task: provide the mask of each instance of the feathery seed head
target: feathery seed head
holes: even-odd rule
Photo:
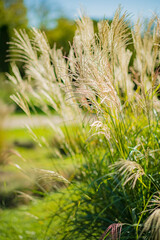
[[[121,160],[115,163],[116,164],[111,165],[111,169],[114,169],[117,174],[122,177],[123,185],[126,185],[129,181],[130,183],[132,188],[134,188],[138,179],[146,173],[144,171],[140,164],[136,163],[135,161],[125,160]]]

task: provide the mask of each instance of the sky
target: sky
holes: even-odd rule
[[[24,0],[25,3],[29,10],[32,8],[30,7],[33,3],[38,5],[39,1],[41,1],[42,6],[44,4],[48,1],[50,5],[50,9],[53,9],[53,15],[57,16],[61,14],[62,16],[62,14],[72,19],[76,19],[79,15],[80,9],[84,9],[82,10],[90,17],[96,19],[103,19],[104,17],[108,18],[112,18],[115,12],[119,5],[121,5],[123,10],[126,11],[131,14],[131,19],[133,22],[140,16],[147,18],[151,17],[155,11],[159,16],[160,14],[160,1],[158,0],[120,0],[67,0]],[[36,25],[36,19],[33,13],[32,12],[32,16],[29,11],[30,21],[30,25]],[[56,13],[56,9],[60,9],[57,11]]]

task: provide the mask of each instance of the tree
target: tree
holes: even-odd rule
[[[55,42],[57,47],[57,48],[61,48],[62,46],[64,54],[65,53],[68,54],[70,46],[69,47],[69,42],[73,43],[73,38],[75,33],[76,27],[75,22],[64,17],[60,17],[62,18],[57,19],[57,24],[55,28],[53,29],[49,29],[45,31],[49,42],[52,47]]]
[[[63,14],[60,6],[58,2],[57,4],[57,1],[51,0],[36,0],[32,2],[28,4],[27,3],[28,11],[29,9],[28,13],[30,20],[30,25],[33,26],[37,27],[44,30],[47,29],[51,29],[56,26],[55,25],[56,18]]]
[[[24,4],[23,0],[0,0],[0,26],[7,25],[10,30],[13,30],[13,28],[23,28],[27,27],[28,23],[27,14],[27,9]]]
[[[26,28],[28,23],[27,16],[27,10],[25,6],[24,5],[23,0],[0,0],[0,72],[4,72],[8,71],[9,65],[5,62],[6,58],[6,53],[8,49],[8,45],[6,43],[10,41],[12,36],[13,36],[13,29],[16,28]]]

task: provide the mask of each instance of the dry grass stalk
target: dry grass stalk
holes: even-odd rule
[[[33,169],[33,171],[36,175],[37,174],[38,179],[41,180],[41,179],[49,182],[55,182],[53,181],[63,182],[67,184],[70,183],[68,180],[61,175],[56,172],[50,170],[40,169]]]
[[[114,169],[117,174],[122,177],[123,186],[124,185],[126,185],[129,181],[130,183],[132,188],[134,188],[138,179],[140,179],[145,173],[142,167],[137,163],[133,161],[127,160],[121,160],[115,163],[116,164],[111,165],[111,169]]]
[[[150,230],[150,235],[151,235],[150,239],[157,240],[159,240],[160,238],[160,208],[159,208],[155,210],[154,210],[150,216],[148,218],[144,225],[143,233],[144,231],[147,232]]]
[[[144,232],[148,232],[150,236],[149,240],[150,239],[155,240],[159,240],[160,238],[160,192],[158,192],[154,194],[150,203],[148,206],[148,208],[151,208],[150,213],[151,213],[147,220],[145,221],[143,230],[142,231],[140,237],[142,236]]]

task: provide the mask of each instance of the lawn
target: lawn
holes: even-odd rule
[[[40,200],[35,198],[31,201],[29,205],[22,205],[16,208],[12,209],[1,210],[0,213],[1,217],[0,218],[0,240],[11,240],[25,239],[23,240],[33,239],[37,240],[48,239],[47,236],[53,234],[51,239],[56,239],[53,232],[57,229],[59,221],[60,220],[54,221],[51,224],[52,215],[57,210],[64,199],[62,201],[62,194],[57,193],[51,194]],[[48,226],[53,227],[48,230]]]
[[[70,178],[74,172],[74,170],[76,167],[76,162],[70,157],[62,157],[64,158],[55,157],[54,152],[51,148],[45,147],[41,147],[36,143],[33,140],[29,132],[26,131],[26,129],[15,129],[11,130],[5,131],[5,140],[7,143],[7,149],[10,153],[7,160],[8,164],[0,166],[1,177],[0,182],[1,187],[0,191],[1,199],[1,206],[6,204],[11,206],[15,204],[16,200],[16,191],[25,191],[30,193],[35,192],[38,187],[36,187],[37,181],[34,175],[35,175],[34,169],[42,169],[51,170],[57,172],[61,174],[65,177]],[[34,130],[38,137],[42,136],[48,140],[52,140],[53,136],[48,128],[39,128]],[[47,187],[47,183],[43,182],[45,188],[47,192],[53,190],[51,186]],[[77,165],[78,163],[78,157],[77,159]]]

